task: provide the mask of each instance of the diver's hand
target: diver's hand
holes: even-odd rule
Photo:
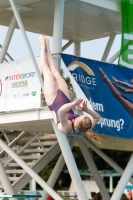
[[[119,79],[118,81],[113,75],[112,77],[116,83],[119,83]]]
[[[82,103],[81,107],[76,107],[77,110],[84,111],[86,112],[87,110],[87,100],[83,100]]]
[[[83,99],[81,98],[78,99],[73,102],[74,107],[80,105],[83,101]]]

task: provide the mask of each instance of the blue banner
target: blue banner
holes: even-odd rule
[[[100,134],[104,134],[117,137],[126,138],[133,138],[133,69],[123,68],[116,65],[92,60],[83,58],[76,57],[71,55],[61,54],[61,56],[65,64],[83,92],[85,94],[94,110],[100,114],[101,118],[99,122],[93,129],[93,131]]]

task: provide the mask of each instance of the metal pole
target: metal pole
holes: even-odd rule
[[[88,166],[92,173],[95,180],[100,191],[102,195],[105,200],[109,200],[110,198],[108,193],[102,180],[100,176],[96,166],[87,147],[79,138],[78,140],[79,146],[82,152]]]
[[[13,33],[16,26],[16,21],[15,16],[13,16],[9,27],[8,30],[7,35],[6,33],[6,37],[4,41],[4,42],[0,55],[0,62],[1,64],[4,60],[5,56],[7,52],[7,50],[9,46]]]
[[[52,187],[50,188],[53,188],[57,180],[57,178],[58,178],[61,171],[65,163],[64,159],[62,154],[61,154],[52,172],[52,173],[49,178],[47,182],[48,185]],[[72,148],[77,138],[76,137],[72,137],[71,139],[70,137],[70,147]],[[42,193],[42,199],[40,200],[46,200],[48,195],[46,191],[44,189]]]
[[[55,0],[55,4],[54,19],[53,35],[53,45],[52,52],[53,54],[58,53],[62,52],[61,51],[62,45],[62,39],[63,29],[64,13],[64,1],[66,0]]]
[[[119,181],[117,186],[111,198],[111,200],[113,200],[120,199],[124,190],[125,189],[128,182],[133,173],[133,153],[122,175],[120,180]]]
[[[18,11],[16,6],[14,2],[14,0],[9,0],[11,5],[17,21],[19,26],[24,40],[28,50],[30,56],[36,72],[38,78],[41,86],[43,91],[44,88],[43,79],[42,79],[37,63],[33,53],[29,42],[26,34],[25,31],[23,24]]]
[[[111,174],[110,177],[110,192],[113,192],[113,178]]]
[[[16,161],[33,179],[35,179],[36,182],[45,190],[56,200],[63,200],[53,189],[49,187],[45,181],[32,169],[18,156],[15,152],[11,149],[0,139],[0,144],[1,148],[5,150],[6,151],[8,155],[10,155],[12,159]]]
[[[108,56],[113,43],[116,35],[116,32],[112,32],[109,39],[106,47],[103,55],[101,61],[106,61]]]
[[[10,182],[8,177],[2,164],[1,159],[0,161],[0,179],[5,191],[7,194],[14,195],[15,193],[11,184],[11,182]],[[16,200],[16,198],[13,198],[13,200]]]
[[[110,58],[107,62],[108,63],[112,63],[118,58],[120,54],[120,50]]]
[[[30,190],[35,191],[36,191],[36,181],[33,179],[31,179],[30,184]]]
[[[62,48],[62,52],[66,50],[73,42],[71,39],[69,42],[65,44]]]
[[[80,56],[80,52],[81,48],[79,47],[81,47],[81,43],[78,41],[74,41],[74,55],[76,56]]]
[[[5,54],[11,59],[9,60],[14,61],[12,57],[8,54],[8,52]],[[2,50],[2,45],[0,45],[0,46]],[[16,20],[16,19],[15,18],[15,20]]]
[[[88,200],[88,198],[84,187],[80,176],[79,173],[79,172],[74,159],[69,145],[65,134],[61,133],[58,129],[53,120],[52,121],[53,129],[54,129],[57,139],[61,149],[63,155],[67,166],[72,180],[76,191],[78,195],[79,200]]]
[[[123,174],[123,172],[124,170],[119,166],[110,158],[101,150],[94,145],[93,143],[86,139],[86,138],[83,137],[81,138],[83,142],[86,142],[84,143],[88,146],[94,151],[102,158],[111,166],[115,169],[118,173]],[[130,181],[133,185],[133,178],[130,178]]]

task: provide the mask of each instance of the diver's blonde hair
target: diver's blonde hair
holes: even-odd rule
[[[91,130],[92,126],[92,122],[90,118],[87,116],[83,119],[85,120],[80,121],[79,124],[79,128],[78,128],[80,132],[86,132],[86,136],[96,143],[98,144],[102,144],[102,139],[96,134]]]
[[[100,137],[91,130],[87,130],[86,132],[86,136],[96,143],[102,145],[103,140],[100,138],[102,137]]]

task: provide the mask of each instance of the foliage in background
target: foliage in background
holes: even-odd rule
[[[63,77],[66,82],[69,88],[69,86],[73,86],[72,85],[70,81],[70,78],[69,77],[65,77],[64,74],[64,72],[62,68],[60,71],[61,76]]]
[[[120,151],[110,150],[103,150],[104,154],[105,153],[122,168],[125,169],[126,166],[130,158],[131,154],[131,152]],[[88,168],[88,167],[83,156],[79,147],[74,147],[72,151],[78,168],[80,170],[87,170]],[[55,188],[56,190],[60,190],[63,187],[69,187],[71,182],[71,179],[69,174],[66,174],[63,172],[62,171],[56,183]],[[45,180],[46,181],[47,181],[60,155],[59,153],[43,170],[38,174]],[[111,170],[112,168],[101,158],[94,152],[90,149],[89,150],[90,152],[99,171],[100,170]],[[109,179],[107,176],[104,180],[106,184],[106,187],[109,187]],[[114,180],[114,185],[115,187],[118,182],[120,177],[115,177]],[[88,178],[87,176],[82,176],[83,181],[84,180]],[[63,181],[61,185],[59,185],[59,180]],[[67,167],[68,166],[64,165],[63,169],[67,169]]]

